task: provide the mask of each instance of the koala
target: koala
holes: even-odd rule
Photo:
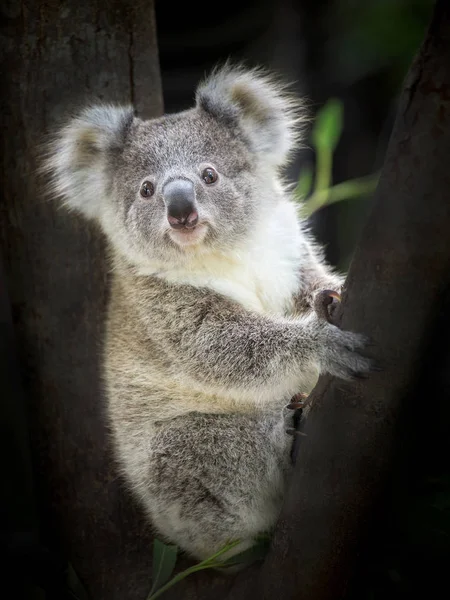
[[[135,116],[133,108],[109,105],[90,106],[68,121],[52,140],[45,163],[51,193],[66,206],[98,224],[109,242],[112,279],[103,352],[104,378],[108,416],[117,460],[132,492],[141,503],[158,535],[200,560],[206,558],[231,540],[240,540],[239,551],[253,544],[258,535],[271,531],[277,519],[290,471],[292,411],[286,406],[297,392],[310,392],[321,372],[348,379],[371,370],[371,361],[362,354],[366,339],[357,333],[343,331],[313,310],[315,296],[326,288],[339,291],[344,280],[327,265],[298,214],[298,207],[281,175],[295,147],[302,120],[302,107],[273,76],[259,69],[251,70],[227,65],[216,70],[197,87],[194,108],[146,121]]]

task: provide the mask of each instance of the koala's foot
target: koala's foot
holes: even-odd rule
[[[292,416],[293,418],[293,427],[289,427],[285,430],[288,435],[299,436],[307,436],[300,430],[300,426],[302,419],[303,409],[305,405],[305,401],[309,395],[299,392],[292,397],[290,402],[285,408],[289,410],[293,410],[294,412]]]
[[[294,395],[291,399],[291,401],[285,408],[293,411],[291,419],[292,426],[286,428],[286,434],[293,436],[293,443],[292,443],[290,456],[292,464],[295,464],[298,451],[299,441],[302,437],[307,437],[307,434],[302,431],[302,427],[304,426],[304,413],[305,401],[309,395],[300,392]]]

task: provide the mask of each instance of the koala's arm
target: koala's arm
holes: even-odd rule
[[[172,285],[142,277],[140,281],[139,306],[140,319],[144,320],[146,329],[164,351],[170,362],[174,377],[200,384],[213,393],[220,389],[233,396],[266,399],[280,398],[294,394],[319,370],[349,379],[356,373],[369,370],[369,361],[358,354],[365,342],[361,336],[348,332],[344,332],[312,313],[292,319],[275,318],[250,312],[228,298],[207,289],[181,285]]]
[[[299,288],[294,298],[294,313],[303,313],[311,309],[313,305],[316,293],[326,289],[335,291],[340,293],[345,280],[344,276],[333,271],[331,267],[324,262],[321,250],[306,236],[302,239],[301,254],[302,259],[299,268]]]

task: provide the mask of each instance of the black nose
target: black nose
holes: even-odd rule
[[[183,228],[192,228],[198,223],[198,214],[195,207],[195,192],[194,185],[191,181],[183,179],[178,179],[168,182],[163,189],[163,194],[167,209],[167,219],[172,228],[178,229]]]

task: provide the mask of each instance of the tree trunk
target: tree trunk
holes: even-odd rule
[[[2,4],[2,80],[1,123],[3,142],[1,181],[3,193],[0,239],[30,416],[33,455],[42,513],[45,542],[66,554],[94,600],[144,599],[151,583],[151,539],[149,528],[137,507],[122,488],[111,455],[107,429],[104,422],[99,367],[108,279],[102,236],[84,221],[59,210],[39,194],[35,170],[43,135],[70,110],[93,100],[133,102],[141,116],[152,117],[162,112],[153,5],[152,0],[91,0],[18,3],[11,1]],[[22,564],[24,575],[31,565]]]
[[[381,361],[386,370],[370,376],[369,380],[349,384],[327,377],[322,377],[312,395],[313,403],[306,427],[307,438],[302,439],[294,476],[278,525],[271,552],[263,568],[261,598],[328,600],[344,597],[353,571],[355,561],[387,482],[400,419],[423,366],[429,365],[430,354],[440,350],[429,346],[430,333],[436,325],[437,310],[450,285],[450,171],[448,167],[450,152],[450,2],[438,0],[427,36],[406,80],[372,212],[365,228],[349,272],[340,317],[342,329],[367,333],[374,341],[373,355]]]

